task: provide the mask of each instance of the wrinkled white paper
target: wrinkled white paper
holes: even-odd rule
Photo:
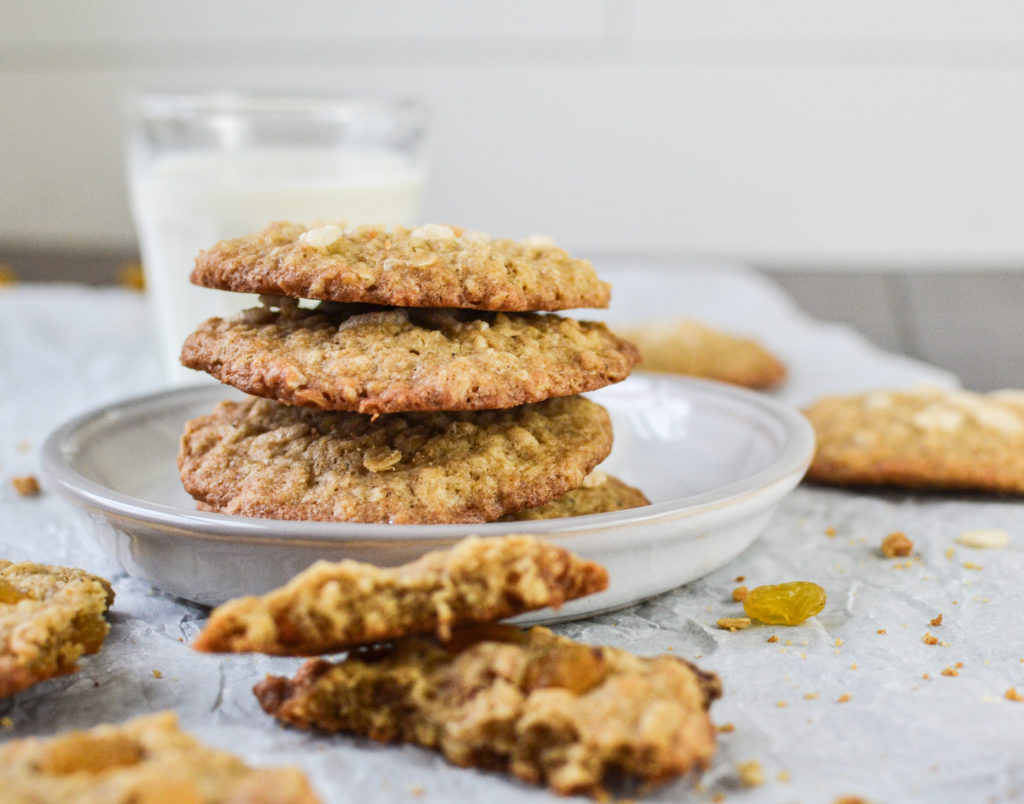
[[[1024,693],[1024,505],[1009,499],[897,493],[862,494],[802,486],[788,496],[754,545],[723,569],[676,591],[616,613],[556,628],[578,639],[623,647],[642,654],[670,651],[722,676],[726,694],[711,710],[717,724],[734,724],[704,776],[677,781],[646,796],[651,801],[709,801],[717,794],[743,802],[827,802],[854,793],[875,801],[1010,801],[1024,796],[1024,705],[1002,697],[1011,685]],[[92,407],[159,388],[143,298],[126,291],[38,285],[0,289],[0,556],[79,566],[112,578],[117,594],[110,635],[101,653],[83,660],[81,672],[37,686],[0,704],[13,726],[0,730],[3,739],[88,727],[168,708],[177,710],[183,726],[207,742],[262,764],[298,764],[306,770],[325,802],[533,802],[560,798],[500,775],[456,768],[429,751],[341,736],[319,736],[280,728],[260,710],[250,688],[268,673],[291,675],[302,660],[200,655],[188,648],[207,613],[127,576],[93,544],[86,516],[47,489],[37,498],[19,498],[8,481],[13,475],[38,474],[39,445],[56,425]],[[791,378],[776,396],[801,405],[824,393],[923,383],[953,385],[951,376],[905,358],[881,353],[846,327],[822,324],[805,317],[768,280],[747,271],[695,268],[668,278],[634,270],[604,271],[615,284],[611,322],[688,315],[760,337],[790,365]],[[715,627],[717,618],[742,614],[730,596],[738,575],[749,585],[811,579],[828,590],[825,612],[798,628],[756,626],[732,634]],[[1011,534],[1008,548],[982,551],[953,543],[962,530],[997,527]],[[903,530],[916,544],[911,559],[884,559],[877,550],[886,533]],[[765,781],[760,787],[742,788],[735,766],[752,759],[760,763]],[[947,644],[925,645],[926,631]],[[941,612],[941,626],[928,625]]]

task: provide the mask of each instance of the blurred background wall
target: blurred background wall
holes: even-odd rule
[[[815,315],[853,323],[877,343],[952,368],[972,387],[1024,386],[1024,225],[1024,4],[1009,1],[867,0],[856,4],[810,0],[521,0],[511,4],[473,0],[417,0],[163,3],[138,0],[0,1],[0,258],[19,278],[109,281],[136,250],[125,190],[119,106],[131,88],[275,88],[418,96],[435,108],[431,171],[423,217],[516,237],[542,232],[596,263],[632,254],[679,271],[694,257],[741,261],[766,271]]]

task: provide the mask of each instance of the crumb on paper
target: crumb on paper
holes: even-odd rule
[[[11,483],[17,494],[23,497],[29,497],[38,495],[41,491],[38,479],[33,475],[27,475],[23,476],[11,477]]]
[[[718,619],[716,623],[719,628],[733,632],[747,628],[751,625],[751,619],[747,617],[739,617],[731,618],[727,617]]]
[[[926,673],[925,672],[922,676],[922,679],[926,680],[930,680],[930,674]]]
[[[836,798],[832,804],[873,804],[870,801],[859,796],[853,795],[845,795]]]
[[[745,787],[756,787],[764,784],[764,776],[762,768],[760,764],[757,760],[752,760],[745,762],[737,763],[737,773],[741,784]]]
[[[825,528],[824,532],[827,537],[834,538],[837,534],[837,529],[831,526]]]
[[[955,665],[956,668],[962,668],[964,667],[964,663],[962,662],[957,662]]]
[[[842,693],[837,699],[837,703],[845,703],[850,701],[852,697],[849,693]]]
[[[741,575],[739,575],[735,577],[734,582],[737,583],[741,583],[745,581],[745,576]]]
[[[161,671],[157,669],[153,669],[152,672],[153,677],[157,679],[162,679],[163,675]]]
[[[774,643],[778,642],[778,638],[777,635],[771,635],[766,641],[769,643]]]
[[[719,733],[730,733],[735,731],[735,727],[733,723],[732,722],[721,724],[716,727]]]
[[[851,671],[852,670],[856,670],[858,669],[858,665],[856,663],[852,663],[850,666]]]
[[[834,645],[837,647],[841,647],[844,643],[844,640],[840,638],[836,638],[834,641]]]
[[[785,770],[781,770],[777,772],[776,777],[777,781],[784,783],[788,783],[791,779],[791,776],[789,772]]]
[[[954,677],[959,675],[959,671],[951,667],[947,667],[941,671],[941,675],[949,677]]]
[[[955,537],[956,542],[965,546],[982,549],[998,549],[1005,548],[1009,542],[1009,535],[1005,530],[997,529],[977,529],[973,530],[965,530]]]
[[[882,542],[881,547],[881,551],[884,556],[889,558],[896,557],[906,557],[910,555],[913,549],[914,544],[903,532],[897,531],[887,535]]]
[[[821,694],[814,692],[805,693],[803,697],[806,700],[815,700],[819,698]]]
[[[421,786],[417,786],[412,787],[409,792],[414,796],[421,796],[425,794],[425,789]]]
[[[732,592],[732,599],[737,602],[741,602],[745,599],[747,595],[749,590],[746,586],[740,586],[735,588]]]
[[[883,635],[887,634],[887,630],[883,628],[876,631],[876,634]]]
[[[725,801],[726,797],[723,793],[719,791],[714,793],[710,799],[713,804],[720,804]]]
[[[1012,686],[1005,691],[1004,696],[1006,700],[1017,702],[1024,702],[1024,695],[1017,691],[1015,687]]]
[[[944,552],[945,557],[951,561],[955,555],[955,551],[953,547],[948,547]]]
[[[977,571],[982,571],[983,567],[982,566],[970,561],[965,561],[962,565],[965,569]]]
[[[784,700],[780,700],[776,702],[776,707],[779,708],[784,708],[788,707],[788,702]]]
[[[933,627],[937,627],[942,625],[943,620],[943,616],[941,612],[937,616],[930,620],[929,624]]]
[[[933,636],[930,632],[926,632],[924,636],[922,637],[922,641],[927,645],[936,645],[939,641],[937,637]]]
[[[146,289],[146,283],[142,263],[136,260],[132,260],[123,263],[118,267],[117,279],[118,285],[125,288],[141,292]]]

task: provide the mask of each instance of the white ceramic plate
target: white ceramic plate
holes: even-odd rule
[[[398,564],[472,534],[497,535],[509,532],[539,534],[606,566],[611,579],[608,591],[567,604],[559,612],[543,611],[520,618],[524,622],[550,622],[615,609],[684,584],[725,564],[749,545],[765,525],[780,499],[800,481],[813,454],[813,431],[800,413],[763,395],[711,382],[639,372],[622,383],[589,395],[610,410],[615,430],[615,448],[601,468],[644,490],[653,505],[621,512],[533,522],[426,526],[265,520],[198,512],[179,482],[176,465],[179,438],[186,420],[209,413],[219,400],[240,394],[218,385],[173,390],[109,405],[68,422],[49,437],[43,449],[43,470],[51,486],[87,511],[101,545],[130,573],[185,599],[213,606],[238,595],[263,593],[283,583],[318,558],[350,558],[382,565]]]

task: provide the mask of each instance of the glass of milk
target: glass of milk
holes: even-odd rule
[[[418,224],[426,166],[428,111],[417,102],[368,100],[331,96],[307,96],[224,93],[200,94],[140,93],[129,101],[127,112],[127,160],[131,203],[157,335],[162,374],[170,385],[200,382],[205,375],[182,367],[177,360],[183,340],[207,317],[229,315],[256,303],[255,296],[191,286],[189,276],[197,253],[221,240],[256,233],[272,222],[282,220],[304,223],[325,219],[412,226]]]

